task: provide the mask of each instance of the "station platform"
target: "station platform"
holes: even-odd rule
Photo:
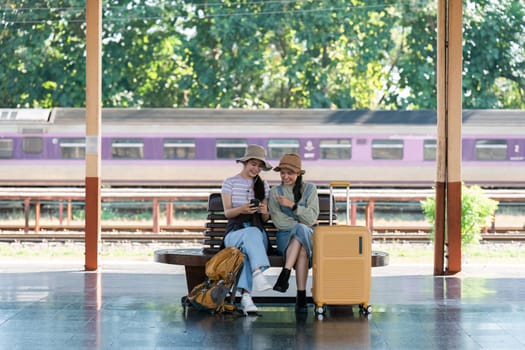
[[[183,267],[147,262],[103,261],[98,272],[84,272],[83,261],[67,260],[11,260],[3,258],[0,265],[0,349],[298,349],[525,349],[525,265],[467,265],[459,275],[444,277],[432,276],[432,265],[390,265],[373,269],[371,300],[373,311],[368,317],[360,315],[356,306],[330,306],[322,318],[315,316],[312,304],[308,314],[295,314],[294,304],[267,303],[259,305],[259,316],[214,316],[181,306],[180,299],[186,292]],[[268,270],[269,279],[275,280],[279,270]],[[291,288],[285,295],[293,296],[296,292]]]

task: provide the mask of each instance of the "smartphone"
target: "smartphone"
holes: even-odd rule
[[[251,199],[250,204],[253,206],[258,207],[260,204],[260,200],[256,199]]]

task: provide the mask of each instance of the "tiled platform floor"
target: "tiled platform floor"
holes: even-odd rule
[[[186,294],[183,270],[179,267],[153,263],[103,263],[99,272],[83,272],[82,262],[49,261],[15,262],[3,259],[0,265],[0,349],[274,349],[525,349],[525,266],[465,266],[462,274],[451,277],[433,277],[431,266],[390,266],[373,269],[371,302],[375,310],[370,317],[361,316],[349,307],[330,307],[321,321],[312,312],[297,318],[292,305],[260,304],[260,317],[230,317],[212,316],[180,307],[180,297]],[[273,279],[279,271],[270,271]]]

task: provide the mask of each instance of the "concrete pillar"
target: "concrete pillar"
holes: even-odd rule
[[[456,273],[461,271],[461,165],[462,87],[462,0],[438,0],[437,86],[437,117],[438,117],[436,198],[434,275],[439,275]]]
[[[86,121],[86,166],[85,189],[85,270],[92,271],[98,269],[99,244],[101,238],[101,222],[100,218],[101,206],[101,94],[101,39],[102,17],[102,0],[86,0],[86,7]]]

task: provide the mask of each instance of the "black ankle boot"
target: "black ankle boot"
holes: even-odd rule
[[[278,291],[283,293],[287,291],[289,285],[288,281],[290,276],[291,270],[284,268],[283,268],[280,274],[276,283],[273,288],[273,290]]]
[[[295,309],[297,313],[304,313],[308,312],[308,310],[306,298],[306,291],[304,290],[298,290],[297,293]]]

